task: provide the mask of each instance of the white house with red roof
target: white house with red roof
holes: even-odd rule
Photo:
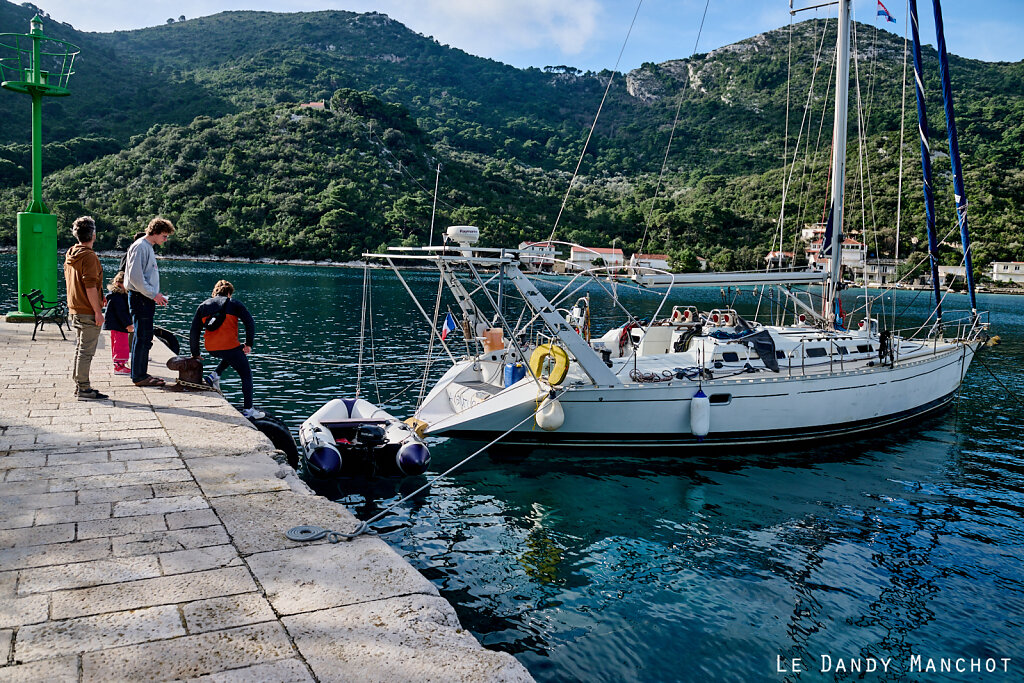
[[[766,255],[765,260],[770,267],[777,268],[787,268],[793,265],[795,258],[795,253],[791,251],[771,251]]]
[[[669,256],[664,254],[649,254],[637,253],[630,257],[630,267],[653,268],[665,270],[669,270]]]
[[[519,244],[520,260],[527,270],[549,272],[555,269],[555,259],[559,259],[560,255],[553,243],[545,241],[533,242],[526,241]]]
[[[586,270],[593,267],[598,258],[602,259],[604,266],[612,268],[621,267],[625,264],[623,251],[618,248],[586,247],[575,245],[570,249],[570,266],[577,270]]]
[[[867,255],[867,245],[851,238],[845,238],[841,246],[841,265],[849,267],[854,270],[864,272]],[[817,240],[804,249],[811,270],[823,270],[830,273],[831,265],[831,258],[827,256],[819,256],[822,244],[822,240]]]

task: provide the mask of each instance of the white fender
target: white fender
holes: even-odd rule
[[[554,431],[560,428],[564,422],[564,412],[558,400],[547,396],[536,413],[535,418],[537,426],[546,431]]]
[[[690,404],[690,423],[691,431],[700,441],[710,432],[710,402],[708,397],[704,393],[701,388],[692,398]]]

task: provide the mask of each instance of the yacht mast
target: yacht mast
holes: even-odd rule
[[[825,317],[831,327],[835,328],[837,323],[841,325],[837,313],[836,307],[841,281],[843,230],[845,169],[846,160],[849,81],[850,31],[850,0],[839,0],[839,14],[837,32],[837,71],[834,118],[832,169],[832,200],[833,228],[831,232],[831,268],[827,291]]]

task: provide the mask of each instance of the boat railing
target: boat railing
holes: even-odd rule
[[[964,310],[946,310],[940,323],[934,323],[929,326],[925,325],[913,328],[893,329],[893,335],[906,341],[930,342],[936,350],[941,341],[974,341],[990,327],[989,312],[985,311],[977,314]]]

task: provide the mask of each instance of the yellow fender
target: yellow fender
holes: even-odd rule
[[[568,372],[569,366],[569,357],[565,350],[551,343],[539,345],[532,354],[529,362],[530,370],[535,377],[540,378],[546,359],[550,356],[555,363],[546,380],[550,386],[557,386],[563,382]]]

